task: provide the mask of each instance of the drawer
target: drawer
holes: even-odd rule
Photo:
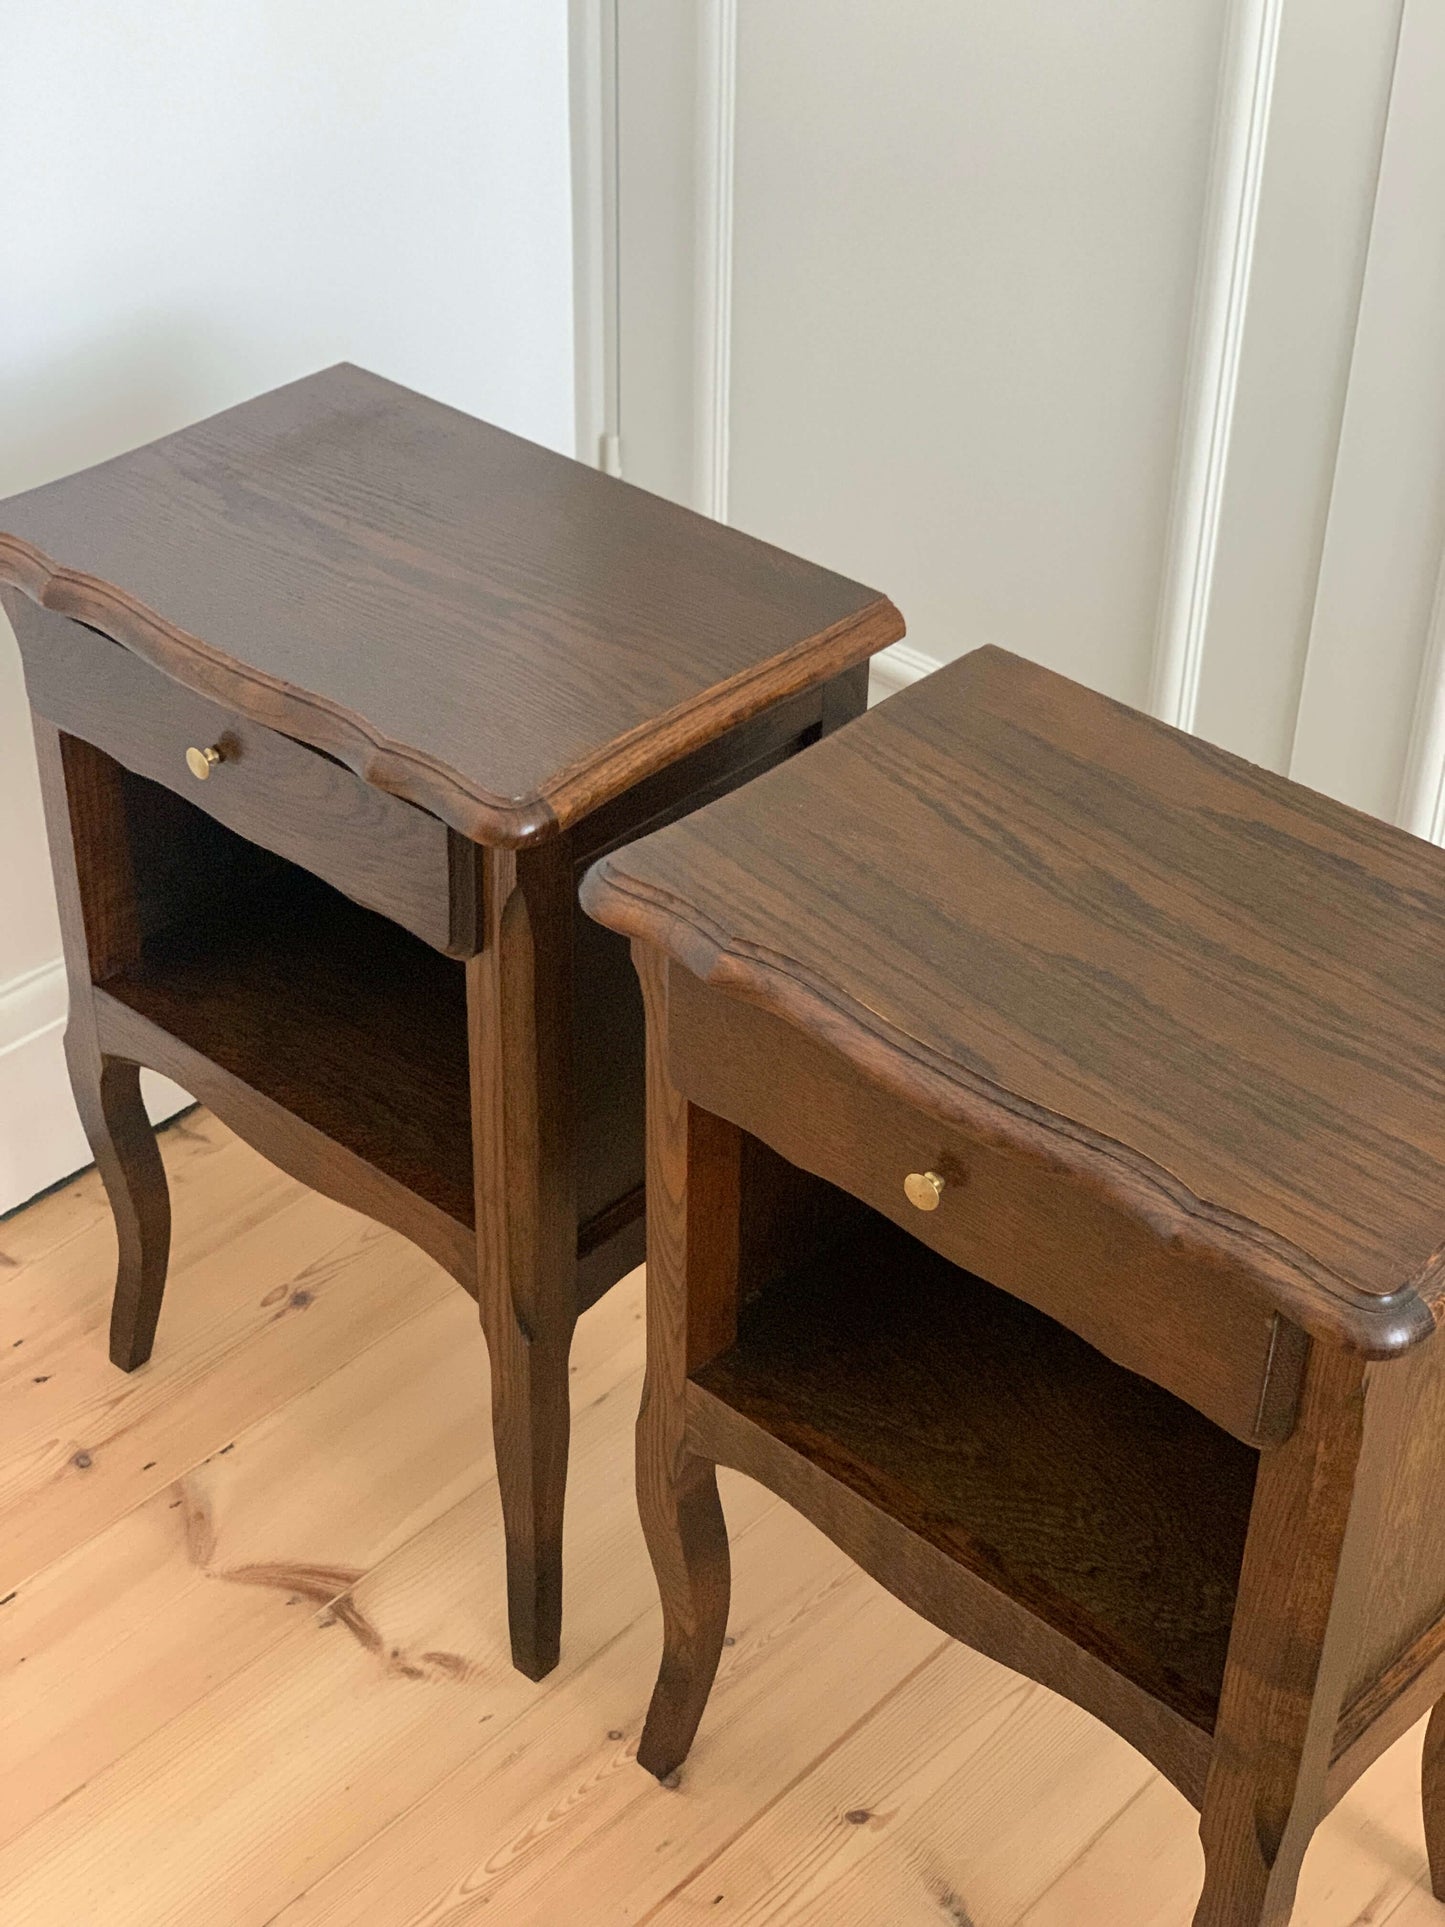
[[[1014,1147],[915,1111],[859,1074],[846,1060],[769,1013],[710,988],[674,963],[669,966],[668,1046],[671,1077],[691,1102],[742,1127],[793,1163],[863,1200],[956,1264],[1051,1315],[1111,1359],[1165,1387],[1237,1437],[1255,1445],[1287,1438],[1297,1409],[1308,1343],[1304,1332],[1278,1315],[1245,1273],[1162,1235],[1073,1172],[1041,1162]],[[917,1209],[903,1188],[912,1173],[934,1173],[944,1181],[934,1209]]]
[[[62,730],[96,745],[129,770],[171,789],[241,836],[280,855],[451,955],[468,956],[480,946],[480,853],[474,845],[422,810],[366,783],[333,759],[196,694],[93,630],[17,598],[14,609],[32,707]],[[187,750],[217,749],[220,759],[202,781],[188,767]]]

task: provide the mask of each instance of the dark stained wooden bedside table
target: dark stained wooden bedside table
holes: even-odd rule
[[[536,1678],[558,1659],[570,1337],[577,1315],[642,1258],[643,1058],[641,1003],[625,946],[577,911],[574,879],[595,856],[792,754],[864,707],[868,656],[903,632],[891,603],[862,587],[354,368],[339,366],[0,508],[0,585],[21,644],[38,743],[71,990],[67,1054],[77,1102],[115,1213],[120,1249],[110,1355],[127,1370],[149,1357],[166,1275],[170,1212],[163,1170],[139,1096],[138,1065],[166,1072],[302,1181],[404,1231],[478,1297],[489,1348],[514,1660]]]
[[[1445,1694],[1445,1349],[1435,1336],[1445,1277],[1445,853],[995,650],[982,650],[908,690],[793,764],[600,862],[583,885],[587,909],[633,940],[649,1021],[648,1377],[639,1427],[638,1492],[665,1610],[665,1651],[639,1758],[664,1776],[687,1754],[714,1676],[726,1620],[730,1568],[713,1466],[737,1466],[789,1499],[894,1593],[950,1633],[1076,1701],[1127,1737],[1200,1808],[1207,1869],[1198,1927],[1281,1927],[1314,1826],[1365,1767]],[[1437,1895],[1445,1896],[1445,1714],[1436,1710],[1425,1747],[1425,1818]]]

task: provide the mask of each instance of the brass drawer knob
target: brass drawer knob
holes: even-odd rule
[[[223,759],[223,752],[219,746],[213,745],[204,748],[188,747],[185,753],[185,760],[190,771],[197,780],[203,781],[208,780],[213,770]]]
[[[909,1202],[921,1211],[932,1211],[938,1208],[944,1188],[944,1179],[934,1171],[908,1173],[904,1181],[904,1189]]]

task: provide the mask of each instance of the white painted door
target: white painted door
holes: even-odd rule
[[[624,474],[885,588],[910,622],[892,681],[993,640],[1267,763],[1424,828],[1438,818],[1445,717],[1430,701],[1444,644],[1427,645],[1445,516],[1445,29],[1437,0],[778,0],[616,0],[617,333],[613,403]]]

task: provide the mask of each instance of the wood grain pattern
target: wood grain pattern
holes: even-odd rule
[[[1381,1474],[1380,1551],[1371,1562],[1360,1603],[1359,1634],[1346,1688],[1348,1702],[1367,1694],[1374,1683],[1394,1675],[1403,1655],[1414,1655],[1413,1672],[1445,1638],[1445,1532],[1442,1528],[1442,1506],[1445,1502],[1445,1348],[1431,1344],[1401,1363],[1389,1382],[1392,1395],[1410,1416],[1391,1433],[1389,1462]]]
[[[696,1103],[763,1139],[791,1163],[829,1180],[889,1217],[915,1238],[1064,1323],[1115,1362],[1154,1379],[1248,1443],[1278,1442],[1292,1430],[1307,1343],[1296,1327],[1286,1328],[1251,1279],[1196,1250],[1180,1249],[1066,1169],[1043,1170],[1012,1147],[928,1118],[863,1076],[843,1057],[769,1012],[713,989],[679,968],[670,984],[668,1046],[673,1075]],[[907,1173],[928,1169],[946,1180],[939,1207],[925,1214],[910,1204],[903,1187]]]
[[[1165,1237],[1247,1273],[1286,1318],[1381,1357],[1430,1334],[1440,1296],[1445,1184],[1445,854],[992,648],[984,649],[896,697],[810,753],[694,817],[605,858],[585,884],[587,907],[616,929],[654,941],[706,981],[731,988],[809,1030],[915,1108],[1079,1176]]]
[[[474,1299],[476,1295],[476,1243],[473,1229],[393,1175],[389,1148],[361,1128],[334,1135],[332,1123],[315,1123],[316,1106],[300,1114],[247,1075],[238,1074],[145,1014],[141,1008],[102,989],[94,993],[98,1029],[109,1051],[132,1065],[142,1063],[167,1075],[224,1119],[235,1133],[309,1188],[400,1232],[446,1270]]]
[[[376,787],[421,804],[474,840],[519,845],[551,834],[736,724],[861,662],[904,632],[896,609],[875,592],[350,366],[341,366],[290,385],[111,462],[5,503],[0,511],[0,577],[47,608],[90,625],[234,712],[328,751]]]
[[[583,885],[586,907],[632,941],[649,994],[649,1048],[671,1120],[671,1221],[688,1223],[695,1161],[708,1198],[707,1133],[755,1133],[773,1166],[734,1154],[737,1222],[758,1227],[735,1337],[689,1367],[682,1441],[662,1431],[639,1476],[660,1530],[659,1585],[685,1606],[708,1562],[676,1526],[680,1495],[715,1463],[742,1469],[788,1500],[894,1593],[943,1629],[1107,1720],[1198,1804],[1206,1870],[1194,1927],[1287,1927],[1309,1843],[1332,1804],[1445,1691],[1445,1539],[1439,1505],[1445,1360],[1435,1336],[1445,1149],[1438,948],[1445,931],[1445,859],[1438,853],[995,651],[980,652],[725,800],[600,860]],[[696,1726],[712,1663],[706,1648],[679,1637],[653,1701],[674,1764]],[[688,1268],[667,1257],[667,1225],[648,1246],[674,1280],[648,1307],[674,1383]],[[1440,1876],[1445,1745],[1433,1731],[1424,1750],[1421,1820]],[[800,1215],[835,1235],[810,1251],[775,1209],[781,1161],[816,1194]],[[729,1310],[745,1282],[736,1233],[722,1239]]]
[[[570,1429],[569,1354],[576,1316],[577,1178],[575,1163],[573,1028],[573,866],[565,841],[553,841],[537,851],[491,850],[486,877],[487,940],[466,971],[479,1307],[492,1363],[492,1423],[499,1487],[507,1530],[507,1587],[514,1664],[532,1679],[540,1679],[558,1663],[562,1601],[562,1532]]]
[[[1288,1443],[1262,1456],[1200,1823],[1207,1869],[1193,1927],[1284,1927],[1292,1912],[1304,1852],[1324,1810],[1326,1778],[1357,1634],[1359,1607],[1369,1562],[1379,1545],[1375,1532],[1382,1456],[1367,1415],[1367,1365],[1338,1348],[1321,1345],[1312,1351],[1300,1424]]]
[[[393,1178],[465,1226],[473,1222],[464,967],[298,870],[288,868],[265,889],[230,905],[223,921],[185,922],[154,938],[134,965],[101,978],[104,993]]]
[[[103,1919],[113,1927],[202,1922],[208,1927],[416,1927],[427,1921],[665,1927],[695,1915],[721,1927],[959,1927],[1181,1927],[1199,1890],[1199,1845],[1187,1803],[1100,1722],[944,1638],[749,1478],[719,1475],[732,1536],[735,1605],[710,1711],[679,1791],[663,1790],[632,1758],[660,1641],[656,1595],[623,1463],[642,1372],[641,1278],[609,1295],[577,1329],[567,1661],[540,1690],[511,1672],[489,1572],[502,1570],[500,1515],[485,1429],[464,1388],[486,1363],[472,1308],[426,1258],[282,1176],[199,1112],[160,1135],[176,1209],[174,1280],[153,1365],[119,1380],[104,1360],[111,1225],[95,1171],[0,1224],[0,1540],[10,1577],[1,1583],[0,1673],[0,1915],[18,1927]],[[1300,1881],[1299,1927],[1432,1927],[1415,1732],[1383,1758],[1321,1826]],[[61,1462],[65,1445],[94,1449],[86,1472]],[[343,1620],[324,1597],[342,1578]]]
[[[244,837],[326,879],[355,900],[390,917],[442,951],[465,957],[478,947],[476,849],[433,817],[359,780],[341,765],[186,689],[103,636],[13,596],[12,610],[23,653],[31,707],[70,735],[97,745],[134,773],[164,785]],[[198,782],[185,765],[186,747],[219,746],[223,760],[206,783]]]
[[[32,710],[58,724],[106,794],[85,808],[52,783],[51,832],[74,853],[90,936],[77,909],[68,932],[75,1090],[113,1190],[122,1247],[113,1354],[129,1366],[148,1355],[165,1281],[165,1187],[138,1100],[137,1062],[169,1069],[290,1170],[413,1237],[477,1295],[493,1361],[493,1406],[516,1664],[537,1679],[558,1661],[572,1325],[642,1254],[642,1011],[622,940],[581,917],[574,886],[582,862],[647,823],[665,822],[845,724],[863,706],[868,656],[903,632],[893,605],[872,591],[351,367],[337,367],[5,505],[0,522],[0,595],[21,633]],[[185,749],[215,746],[220,758],[203,786],[182,775]]]
[[[361,1349],[384,1342],[402,1320],[451,1294],[465,1315],[475,1315],[449,1279],[421,1252],[285,1178],[207,1119],[200,1125],[228,1154],[187,1160],[188,1210],[171,1148],[192,1125],[169,1126],[163,1138],[175,1199],[172,1276],[156,1354],[146,1371],[118,1376],[102,1343],[109,1313],[109,1224],[97,1225],[4,1305],[5,1397],[0,1404],[0,1446],[5,1462],[0,1568],[0,1599],[155,1497],[198,1461],[220,1451],[239,1431]],[[371,1258],[384,1239],[389,1263],[380,1267]]]
[[[1422,1802],[1432,1890],[1438,1900],[1445,1902],[1445,1710],[1444,1700],[1432,1711],[1426,1732],[1422,1760]]]
[[[753,1300],[741,1319],[737,1342],[692,1377],[716,1404],[707,1428],[711,1441],[726,1440],[722,1414],[736,1413],[1042,1620],[1208,1733],[1214,1726],[1255,1479],[1256,1455],[1149,1382],[1112,1364],[1066,1329],[935,1256],[877,1218],[851,1221],[845,1240]]]
[[[687,1377],[733,1342],[739,1287],[741,1134],[688,1104],[671,1084],[665,1060],[667,969],[662,960],[639,946],[637,963],[648,1013],[648,1363],[635,1439],[638,1507],[662,1602],[664,1630],[661,1664],[638,1749],[639,1763],[661,1780],[671,1776],[686,1758],[714,1681],[725,1635],[730,1594],[730,1554],[713,1461],[688,1450],[686,1419]]]
[[[118,1251],[109,1340],[111,1361],[128,1373],[144,1363],[151,1354],[165,1286],[170,1244],[170,1202],[166,1179],[142,1096],[137,1065],[107,1053],[102,1044],[91,994],[92,976],[131,964],[140,956],[144,913],[135,893],[123,787],[125,773],[104,754],[39,722],[36,744],[56,891],[64,938],[71,1015],[64,1039],[69,1078],[89,1147],[103,1178],[115,1221]]]

